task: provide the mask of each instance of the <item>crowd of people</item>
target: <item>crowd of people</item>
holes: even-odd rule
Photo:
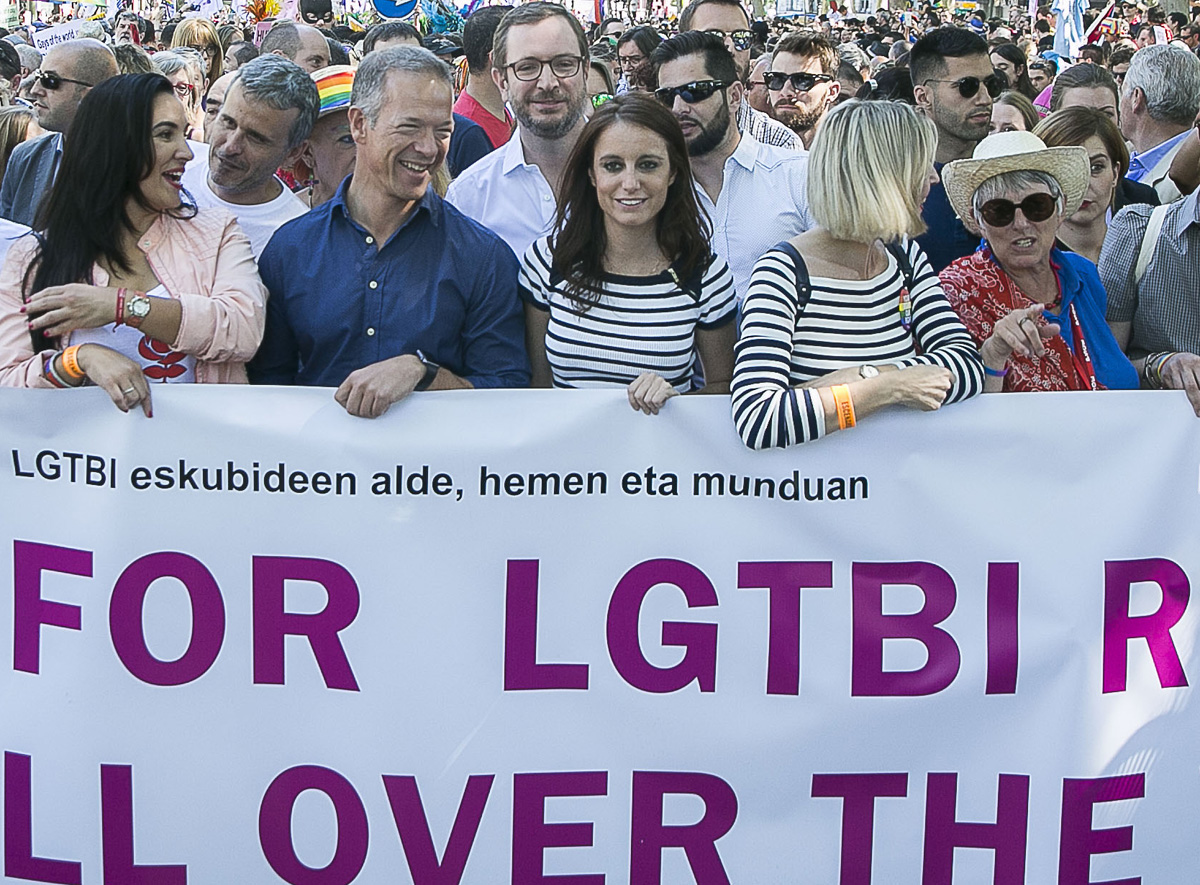
[[[657,415],[676,394],[730,394],[736,432],[754,449],[812,441],[893,405],[928,411],[986,392],[1165,388],[1183,390],[1200,416],[1200,243],[1200,80],[1200,21],[1117,3],[1072,58],[1054,50],[1053,13],[1014,23],[950,17],[933,8],[852,18],[839,11],[815,19],[754,21],[738,0],[692,0],[675,20],[582,22],[564,6],[545,1],[478,7],[456,34],[423,34],[407,21],[384,21],[354,40],[325,0],[301,0],[299,21],[277,21],[256,46],[251,33],[198,16],[158,25],[129,11],[41,54],[18,31],[0,41],[6,107],[0,110],[0,385],[29,387],[101,386],[121,410],[151,413],[156,383],[238,383],[327,386],[351,415],[375,418],[415,391],[505,387],[624,388],[632,408]]]

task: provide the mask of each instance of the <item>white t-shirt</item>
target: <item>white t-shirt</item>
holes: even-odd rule
[[[194,383],[196,358],[190,355],[172,351],[169,346],[128,325],[108,324],[99,328],[75,330],[70,337],[70,344],[93,343],[103,345],[124,355],[142,368],[143,373],[151,382],[168,383]],[[164,286],[160,284],[145,294],[152,298],[171,298]]]
[[[233,215],[249,239],[254,257],[258,259],[276,230],[285,223],[307,212],[309,208],[280,181],[281,195],[266,203],[251,205],[235,204],[223,200],[213,192],[208,183],[208,157],[206,153],[197,153],[193,160],[187,164],[182,181],[184,187],[191,195],[200,208],[222,207]]]

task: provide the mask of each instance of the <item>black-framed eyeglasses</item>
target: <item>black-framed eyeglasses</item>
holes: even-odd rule
[[[179,98],[185,99],[195,94],[196,88],[194,84],[186,83],[177,83],[172,85],[172,89]]]
[[[786,83],[790,83],[793,89],[798,92],[807,92],[814,88],[818,82],[831,82],[834,78],[829,75],[798,72],[790,74],[772,71],[764,73],[764,81],[768,90],[773,91],[781,91]]]
[[[623,66],[634,66],[639,65],[646,61],[647,56],[638,54],[640,55],[630,55],[622,56],[618,55],[618,61]]]
[[[1015,219],[1015,211],[1019,209],[1030,222],[1041,222],[1050,218],[1057,210],[1058,200],[1049,193],[1035,193],[1018,203],[1005,199],[995,199],[985,202],[979,209],[981,217],[990,226],[1000,228],[1010,226]]]
[[[935,79],[929,79],[924,82],[948,83],[957,89],[962,98],[967,99],[974,98],[978,93],[981,85],[985,87],[990,97],[994,99],[998,97],[1003,90],[1005,84],[998,75],[993,74],[983,78],[972,76],[964,77],[954,81]]]
[[[720,29],[710,29],[705,32],[718,37],[723,40],[728,37],[736,50],[743,51],[749,48],[753,39],[753,33],[747,29],[736,30],[731,32],[726,32]]]
[[[526,58],[507,65],[517,79],[523,81],[533,81],[539,79],[544,68],[548,65],[554,77],[563,78],[575,77],[579,72],[585,59],[581,56],[567,55],[560,55],[548,60],[542,60],[534,58]]]
[[[706,80],[693,82],[674,87],[666,87],[655,90],[654,94],[658,101],[668,107],[672,107],[676,97],[681,97],[686,104],[694,104],[708,99],[715,93],[728,87],[730,82],[715,80]]]
[[[47,73],[37,70],[33,75],[39,84],[45,89],[49,91],[56,91],[61,87],[63,83],[70,83],[84,86],[88,88],[93,88],[94,84],[78,80],[67,78],[54,73]]]

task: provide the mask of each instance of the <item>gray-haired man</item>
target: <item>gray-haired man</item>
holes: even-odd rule
[[[285,186],[275,172],[298,158],[318,116],[319,97],[314,81],[301,67],[279,56],[263,55],[239,68],[213,124],[208,157],[198,155],[187,167],[182,182],[200,207],[219,206],[231,211],[249,238],[256,259],[261,253],[280,225],[306,212],[308,207]]]
[[[424,48],[402,46],[368,53],[355,75],[348,118],[357,151],[355,170],[332,199],[284,226],[273,238],[258,264],[270,294],[264,343],[249,368],[254,383],[337,387],[334,399],[352,415],[375,418],[415,390],[528,386],[529,379],[522,312],[517,297],[517,260],[501,239],[442,200],[429,186],[445,159],[452,130],[453,81],[449,67]]]

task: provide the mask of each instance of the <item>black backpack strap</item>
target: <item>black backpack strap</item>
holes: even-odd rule
[[[810,298],[812,289],[810,277],[805,261],[798,251],[789,242],[785,241],[778,244],[773,248],[783,252],[791,258],[795,266],[796,273],[797,309],[798,316],[803,312]]]
[[[897,240],[886,244],[886,249],[890,252],[897,262],[904,277],[906,286],[911,291],[914,286],[914,271],[905,246],[901,241]]]

